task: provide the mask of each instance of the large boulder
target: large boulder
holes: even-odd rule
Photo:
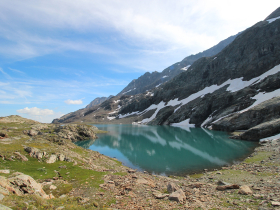
[[[258,141],[263,138],[273,136],[280,133],[280,119],[276,119],[268,122],[263,123],[252,128],[251,128],[243,133],[239,136],[241,140],[242,139],[245,140]]]
[[[246,130],[256,126],[262,123],[266,122],[280,118],[280,96],[279,96],[266,101],[250,109],[233,114],[223,118],[217,121],[212,123],[212,128],[215,130],[223,130],[227,131],[242,130]]]
[[[33,178],[27,175],[23,174],[20,174],[16,176],[8,179],[9,185],[13,188],[17,195],[31,194],[35,194],[41,196],[42,198],[49,199],[50,197],[50,196],[46,194],[42,188],[41,184],[37,183]]]
[[[183,189],[180,189],[174,192],[169,195],[169,200],[173,200],[181,203],[182,202],[186,199],[185,193],[181,190]]]

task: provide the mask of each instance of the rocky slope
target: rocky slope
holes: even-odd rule
[[[0,140],[0,209],[109,209],[261,209],[270,209],[279,208],[280,204],[279,195],[279,179],[280,165],[279,158],[280,140],[265,142],[248,158],[244,162],[228,167],[224,167],[219,170],[209,171],[205,170],[203,174],[198,174],[182,177],[166,177],[144,173],[124,167],[116,159],[109,158],[94,151],[83,149],[72,143],[74,136],[80,136],[74,139],[84,139],[84,134],[91,134],[99,132],[95,127],[75,125],[70,125],[64,128],[51,124],[43,124],[16,116],[0,118],[0,133],[5,133],[5,137]],[[30,135],[31,132],[24,132],[31,130],[37,131],[35,135]]]
[[[276,134],[278,132],[279,104],[279,98],[274,98],[280,96],[280,24],[279,7],[263,21],[261,21],[239,34],[235,39],[220,52],[213,56],[207,57],[203,57],[197,60],[187,69],[172,79],[148,91],[134,95],[124,95],[114,97],[104,102],[97,108],[91,110],[76,118],[54,120],[58,122],[73,122],[73,119],[89,122],[104,123],[133,123],[157,125],[169,125],[205,127],[211,129],[229,131],[242,131],[247,130],[249,132],[232,137],[250,140],[258,140],[262,138]],[[130,94],[136,94],[131,89]]]
[[[98,106],[107,100],[111,99],[114,96],[112,95],[108,96],[110,97],[100,97],[96,98],[89,104],[84,108],[76,111],[74,112],[69,113],[65,115],[64,115],[58,119],[54,119],[52,123],[62,123],[77,122],[81,122],[83,117],[93,112],[98,109]]]
[[[118,118],[136,115],[139,122],[151,124],[161,124],[189,125],[208,127],[213,129],[230,131],[242,129],[249,129],[262,123],[274,120],[279,118],[279,113],[277,109],[280,98],[272,99],[280,95],[280,35],[280,18],[277,20],[279,8],[268,17],[270,18],[256,24],[243,32],[230,44],[215,56],[202,58],[198,60],[187,70],[159,87],[152,90],[150,94],[145,94],[139,95],[120,109]],[[260,136],[256,135],[250,138],[242,136],[243,139],[257,140],[260,138],[272,135],[276,132],[275,130],[270,132],[267,131]],[[149,112],[148,116],[143,116]],[[265,107],[269,105],[269,109]]]
[[[98,97],[94,99],[91,103],[86,106],[86,108],[90,108],[94,106],[96,106],[102,103],[108,99],[109,99],[114,96],[110,95],[109,97]]]

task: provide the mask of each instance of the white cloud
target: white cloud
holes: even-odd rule
[[[195,53],[208,48],[216,44],[220,41],[243,30],[257,22],[263,19],[280,5],[276,0],[258,1],[230,0],[226,1],[216,0],[198,0],[194,1],[178,0],[144,0],[140,1],[106,0],[98,0],[94,1],[88,0],[50,0],[46,1],[26,0],[14,0],[12,5],[9,0],[1,0],[0,5],[0,19],[2,23],[0,27],[0,36],[9,41],[1,44],[0,54],[4,55],[15,56],[22,59],[69,50],[93,53],[116,55],[120,49],[124,54],[126,49],[115,48],[119,40],[128,46],[138,50],[149,50],[167,52],[171,49],[179,49],[180,53],[185,56],[189,53]],[[68,39],[68,34],[76,34],[76,40]],[[105,47],[104,43],[111,43]],[[144,60],[139,55],[139,60]]]
[[[17,110],[18,113],[31,115],[34,116],[41,116],[54,115],[54,111],[49,109],[42,109],[35,107],[30,108],[26,107],[27,108]]]
[[[65,103],[70,105],[71,104],[78,105],[83,103],[83,101],[81,99],[77,100],[71,100],[69,99],[64,101]]]

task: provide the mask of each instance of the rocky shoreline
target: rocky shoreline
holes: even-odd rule
[[[15,116],[0,118],[0,131],[1,135],[0,144],[0,208],[13,209],[63,209],[188,209],[280,209],[280,139],[264,142],[256,148],[254,153],[242,162],[228,167],[224,167],[220,170],[209,171],[205,170],[204,173],[181,177],[167,177],[143,173],[126,167],[116,160],[102,155],[97,152],[80,148],[72,143],[78,140],[83,140],[100,132],[97,128],[84,125],[72,125],[60,126],[49,124],[43,124]]]

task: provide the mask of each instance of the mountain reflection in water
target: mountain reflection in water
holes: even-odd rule
[[[140,170],[144,170],[151,173],[167,175],[183,175],[202,171],[204,169],[212,169],[227,165],[243,159],[251,153],[258,144],[253,142],[242,141],[229,139],[226,132],[212,131],[199,128],[185,128],[168,126],[122,125],[94,125],[103,130],[109,131],[109,134],[99,134],[97,141],[85,141],[76,143],[79,146],[99,152],[110,157],[115,157],[125,165]]]

